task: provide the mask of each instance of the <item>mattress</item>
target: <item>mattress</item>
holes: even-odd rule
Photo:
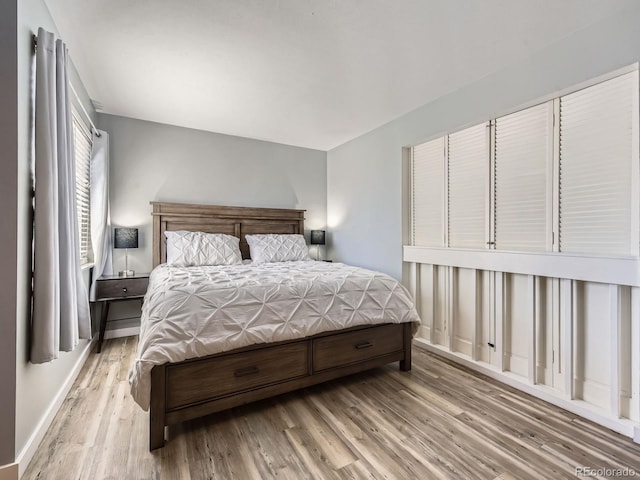
[[[311,261],[297,261],[260,264],[184,267],[160,265],[152,271],[142,310],[140,337],[136,356],[129,375],[132,397],[146,411],[149,407],[152,366],[219,353],[251,345],[297,339],[329,331],[370,324],[414,322],[416,328],[420,320],[408,291],[396,280],[385,274],[339,263]]]

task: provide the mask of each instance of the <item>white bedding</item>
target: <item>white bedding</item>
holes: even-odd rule
[[[217,266],[179,267],[162,264],[152,271],[142,311],[140,338],[136,357],[129,375],[132,396],[145,411],[149,406],[151,369],[156,365],[214,354],[254,344],[273,342],[305,337],[327,331],[368,324],[414,322],[420,321],[410,296],[404,287],[388,275],[338,263],[309,261]]]

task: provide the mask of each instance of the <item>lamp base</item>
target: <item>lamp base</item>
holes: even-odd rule
[[[128,277],[136,275],[134,270],[123,270],[118,273],[119,277]]]

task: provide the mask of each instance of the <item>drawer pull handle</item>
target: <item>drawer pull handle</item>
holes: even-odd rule
[[[355,345],[356,350],[357,349],[361,349],[368,348],[373,346],[373,344],[369,342],[366,342]]]
[[[125,287],[123,287],[122,290],[125,294],[127,292],[127,288]]]
[[[256,366],[252,366],[250,367],[242,368],[235,371],[234,374],[235,377],[241,377],[255,374],[259,373],[259,368]]]

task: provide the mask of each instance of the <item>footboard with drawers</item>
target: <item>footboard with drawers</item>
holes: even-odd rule
[[[150,450],[164,446],[164,427],[170,425],[269,397],[387,364],[399,360],[401,371],[411,370],[411,353],[412,323],[376,325],[329,332],[301,339],[271,344],[262,344],[201,358],[181,362],[155,366],[152,371],[150,418]]]

